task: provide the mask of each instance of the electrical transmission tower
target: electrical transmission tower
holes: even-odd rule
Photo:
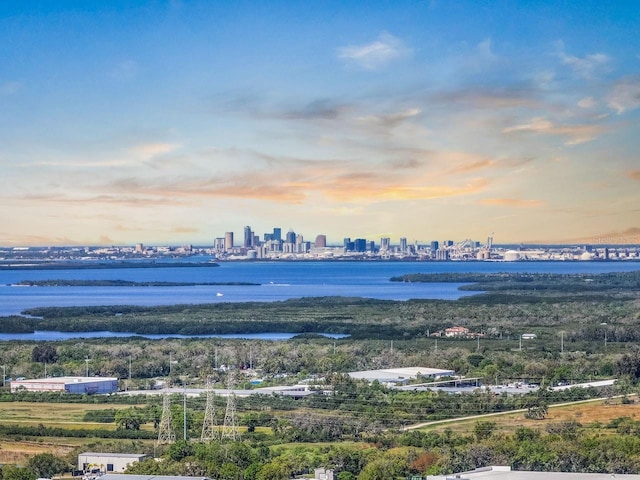
[[[170,402],[169,392],[167,388],[163,394],[163,405],[162,414],[158,429],[158,444],[167,444],[175,442],[175,433],[173,429],[173,425]]]
[[[236,411],[236,399],[233,390],[235,386],[234,372],[230,372],[228,378],[228,384],[227,386],[228,392],[226,409],[223,427],[221,434],[221,440],[225,440],[236,441],[240,439],[237,422]]]
[[[201,440],[203,442],[207,442],[213,440],[217,440],[219,436],[215,419],[215,407],[214,403],[215,395],[213,389],[214,382],[208,379],[207,384],[207,393],[205,413],[202,429]]]

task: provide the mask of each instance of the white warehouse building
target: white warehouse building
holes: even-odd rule
[[[452,370],[449,370],[421,367],[405,367],[401,368],[395,368],[363,371],[349,372],[348,374],[352,379],[366,380],[370,382],[377,381],[381,383],[407,383],[411,380],[415,380],[420,377],[429,378],[453,377],[456,373]]]
[[[48,378],[11,381],[10,387],[12,394],[20,391],[39,392],[64,392],[74,394],[104,394],[118,391],[118,379],[113,377],[52,377]]]
[[[146,454],[104,453],[84,452],[78,455],[78,469],[85,473],[123,473],[130,464],[140,461],[146,457]]]

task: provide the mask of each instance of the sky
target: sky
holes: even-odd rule
[[[239,238],[247,224],[260,236],[276,227],[297,232],[312,242],[319,233],[338,244],[344,237],[416,242],[494,238],[494,243],[640,243],[640,8],[637,1],[329,1],[45,1],[0,1],[0,245],[128,245],[136,243],[209,245],[230,230]]]

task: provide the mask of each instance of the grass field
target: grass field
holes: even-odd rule
[[[585,427],[606,425],[616,418],[625,417],[640,418],[640,401],[634,397],[635,402],[630,404],[622,404],[619,398],[609,401],[601,400],[549,408],[547,417],[542,420],[527,420],[522,412],[496,415],[432,425],[422,429],[440,431],[449,429],[459,433],[468,434],[472,433],[477,422],[482,421],[495,422],[497,431],[512,433],[519,427],[525,427],[544,430],[548,424],[566,421],[576,421]],[[113,408],[129,408],[129,405],[119,405],[23,403],[0,403],[0,421],[4,424],[35,425],[42,424],[48,427],[115,429],[115,425],[81,421],[86,412]],[[0,438],[0,464],[14,463],[24,464],[30,456],[40,453],[51,453],[57,456],[64,457],[79,449],[89,448],[101,440],[94,438],[61,438],[41,437],[27,438],[21,437],[16,439]],[[328,446],[330,443],[322,444],[293,443],[275,446],[273,451],[285,451],[299,447],[320,446]],[[256,430],[271,435],[271,429],[259,426]],[[109,442],[131,442],[126,440],[105,440]],[[356,446],[355,442],[345,442],[344,445]],[[362,448],[372,448],[369,444],[363,443]],[[152,445],[154,441],[148,440],[144,444]],[[142,425],[146,428],[154,428],[150,425]]]
[[[622,404],[619,399],[610,401],[600,400],[593,402],[585,402],[572,405],[554,407],[550,407],[546,418],[541,420],[527,419],[522,412],[497,415],[480,418],[425,427],[423,430],[442,431],[446,429],[461,433],[471,433],[477,422],[482,421],[494,422],[499,430],[507,433],[511,433],[520,427],[539,429],[544,429],[547,424],[568,421],[575,421],[586,427],[599,424],[605,425],[617,418],[623,417],[640,418],[640,403],[636,397],[634,404]]]
[[[116,425],[112,423],[82,422],[85,412],[91,411],[111,409],[130,408],[130,405],[111,404],[107,405],[64,403],[16,402],[0,403],[0,422],[4,425],[15,425],[36,426],[41,424],[47,427],[58,427],[68,429],[90,429],[97,428],[105,430],[115,430]],[[18,438],[14,439],[0,439],[0,464],[24,464],[29,457],[41,453],[51,453],[57,456],[64,457],[76,449],[96,442],[96,438],[65,438],[35,437],[31,439]],[[152,429],[153,425],[144,425],[141,427]]]
[[[86,412],[99,410],[131,408],[131,405],[105,404],[105,405],[66,403],[14,402],[9,403],[0,403],[0,422],[5,425],[17,424],[22,425],[35,426],[42,424],[48,427],[75,428],[89,428],[116,429],[115,424],[111,423],[83,422],[83,418]]]
[[[14,441],[0,440],[0,464],[24,464],[30,456],[42,453],[50,453],[60,457],[63,457],[71,452],[78,445],[69,445],[62,443],[63,439],[54,443],[48,442],[18,441]]]

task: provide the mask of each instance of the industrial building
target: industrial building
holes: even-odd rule
[[[118,379],[111,377],[51,377],[49,378],[22,380],[15,380],[10,383],[10,388],[12,393],[21,391],[38,392],[64,392],[74,394],[104,394],[118,391]]]
[[[105,453],[84,452],[78,455],[78,469],[86,474],[106,473],[110,472],[115,473],[123,473],[130,464],[141,461],[147,456],[143,454]]]
[[[506,466],[492,466],[475,469],[474,471],[445,475],[427,476],[422,478],[426,480],[491,480],[495,479],[500,480],[606,480],[613,478],[627,480],[640,480],[640,475],[634,474],[626,474],[596,473],[548,472],[526,471],[512,471],[510,467]]]
[[[351,378],[361,380],[366,380],[370,382],[377,381],[381,383],[407,383],[412,380],[420,378],[433,378],[450,377],[455,375],[454,370],[447,370],[422,367],[406,367],[402,368],[397,368],[374,370],[350,372],[348,374]]]

